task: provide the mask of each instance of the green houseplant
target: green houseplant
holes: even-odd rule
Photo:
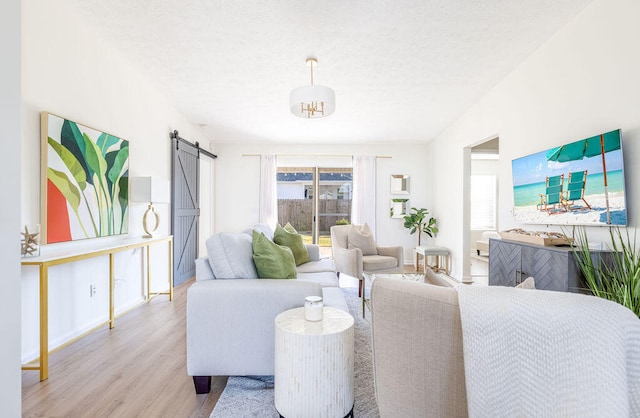
[[[573,248],[578,264],[584,276],[584,281],[587,288],[593,295],[619,303],[628,308],[640,318],[640,253],[636,246],[636,234],[632,239],[627,229],[624,235],[620,228],[610,228],[610,233],[613,252],[610,257],[602,261],[598,260],[594,261],[590,251],[586,230],[582,228],[577,230],[574,236],[575,242]]]
[[[404,227],[410,230],[410,234],[414,234],[417,230],[418,234],[418,246],[421,246],[421,236],[422,232],[426,233],[430,237],[432,237],[439,232],[436,226],[436,219],[432,217],[427,218],[428,210],[424,208],[418,209],[412,206],[411,213],[404,216]]]

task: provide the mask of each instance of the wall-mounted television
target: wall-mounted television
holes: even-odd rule
[[[513,160],[512,166],[514,201],[514,217],[516,222],[526,224],[588,225],[592,226],[627,225],[623,156],[620,130],[614,130]]]

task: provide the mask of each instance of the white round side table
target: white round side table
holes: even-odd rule
[[[323,320],[315,322],[304,320],[304,308],[295,308],[279,314],[275,319],[275,367],[274,392],[276,409],[282,417],[289,418],[353,417],[354,395],[354,319],[350,314],[335,308],[323,307]]]

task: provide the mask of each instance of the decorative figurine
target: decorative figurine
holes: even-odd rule
[[[38,240],[39,232],[39,228],[34,228],[37,230],[32,233],[29,232],[29,227],[25,225],[24,232],[20,232],[23,237],[21,241],[21,256],[37,256],[39,251],[39,238]]]

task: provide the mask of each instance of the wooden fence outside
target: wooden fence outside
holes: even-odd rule
[[[281,225],[285,225],[288,221],[299,233],[311,233],[312,225],[313,208],[311,199],[278,199],[278,221]],[[319,200],[319,229],[321,233],[329,233],[329,228],[337,223],[337,221],[343,219],[350,221],[351,209],[351,200],[339,199],[329,199],[327,200]]]

